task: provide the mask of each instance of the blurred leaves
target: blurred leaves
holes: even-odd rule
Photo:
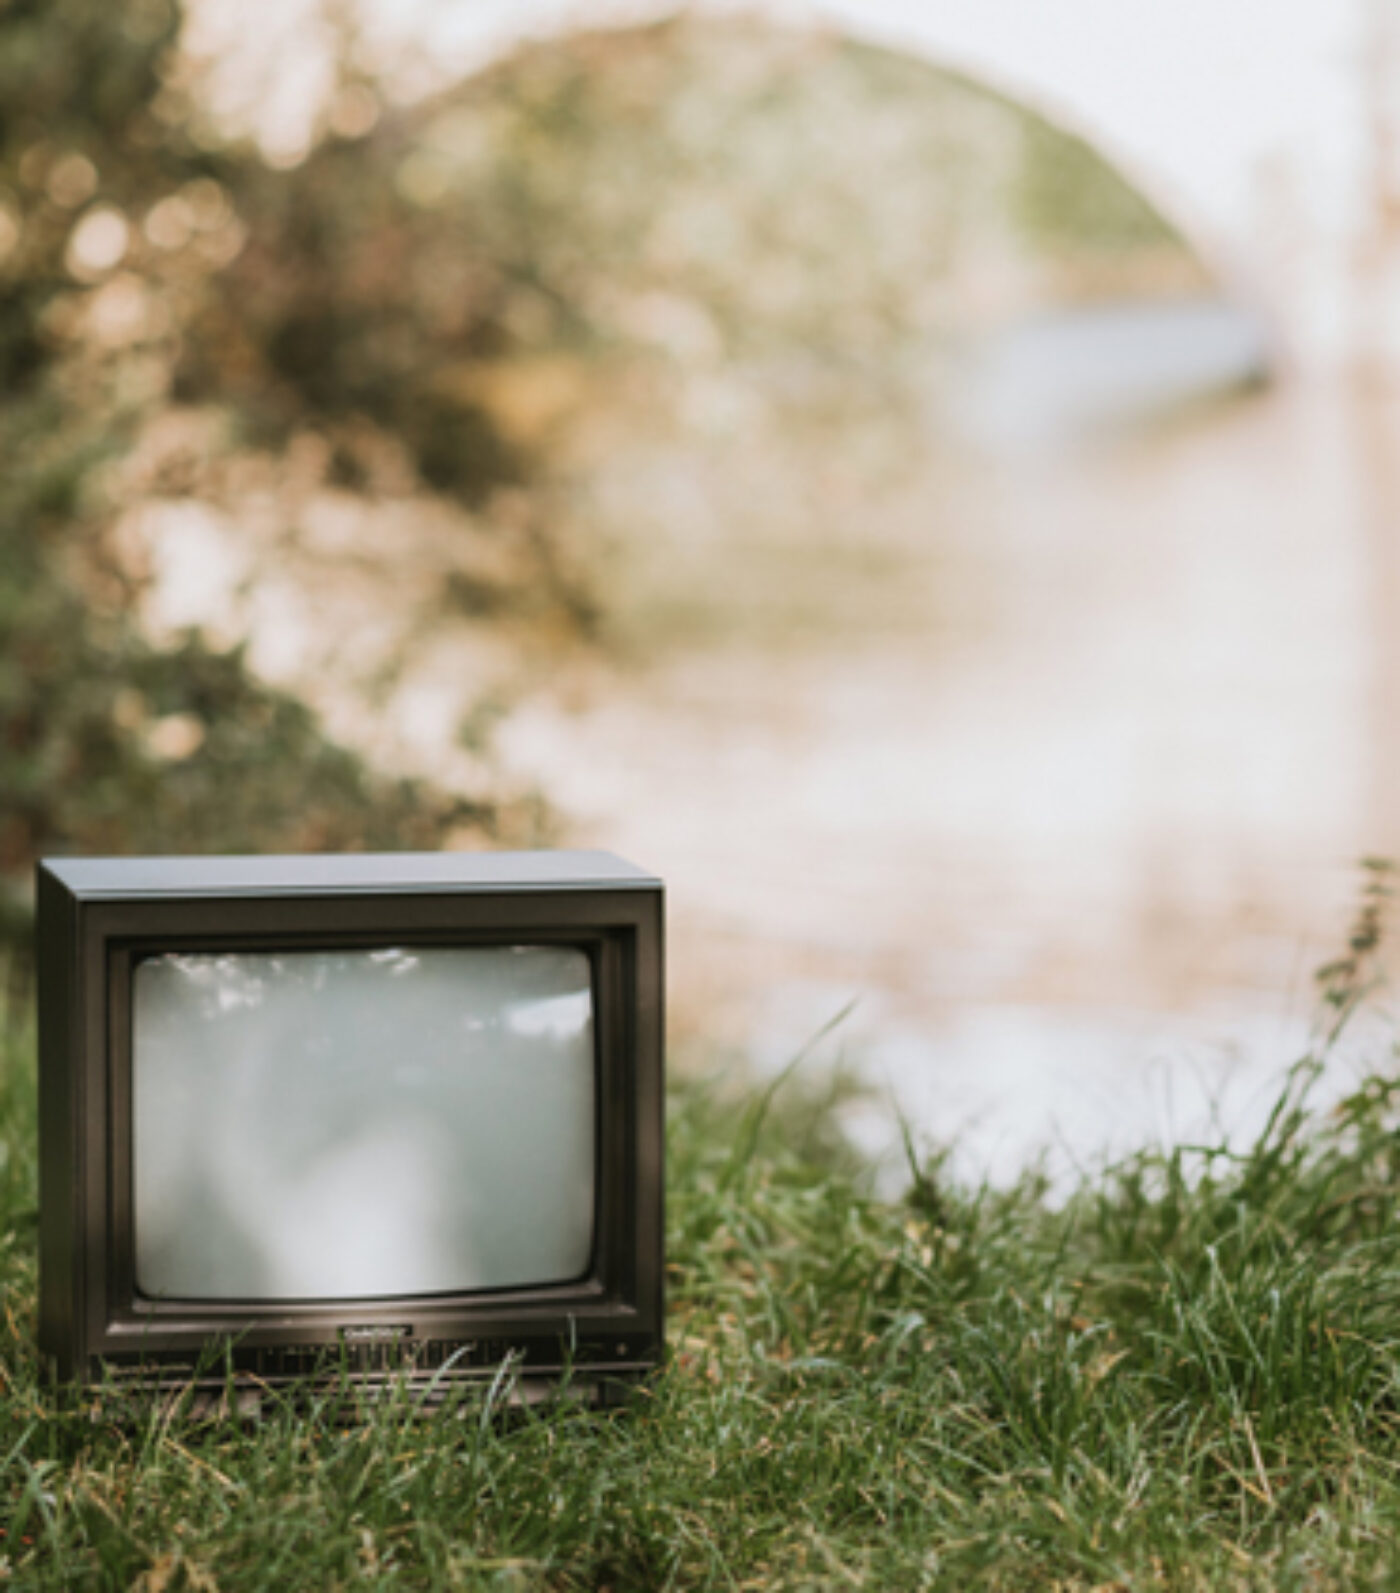
[[[1174,235],[1150,201],[1109,168],[1085,142],[1030,117],[1024,127],[1022,160],[1014,184],[1015,213],[1030,239],[1054,251],[1075,255],[1121,255],[1137,250],[1160,250]]]
[[[217,270],[236,219],[230,199],[252,157],[202,150],[158,115],[165,66],[181,19],[168,0],[12,0],[0,9],[0,214],[7,220],[0,274],[0,595],[0,877],[19,883],[39,851],[307,850],[438,845],[456,826],[490,824],[489,808],[372,774],[356,756],[326,740],[309,708],[253,678],[239,648],[220,649],[192,634],[159,646],[144,636],[133,616],[136,582],[114,557],[107,537],[119,508],[109,467],[128,452],[144,424],[170,400],[169,368],[181,333],[179,317]],[[13,931],[22,916],[11,897],[0,928]]]
[[[253,675],[235,623],[157,632],[141,606],[158,577],[131,554],[143,505],[196,506],[270,560],[323,541],[298,577],[316,607],[315,571],[364,569],[363,587],[411,644],[437,624],[531,628],[544,645],[616,643],[621,569],[666,568],[683,605],[696,583],[677,546],[758,544],[787,514],[808,549],[837,504],[865,527],[881,475],[928,451],[927,359],[983,321],[1019,312],[1091,266],[1096,289],[1197,282],[1200,270],[1168,226],[1088,149],[960,78],[836,37],[690,19],[539,44],[425,103],[389,105],[345,30],[318,142],[290,165],[209,120],[195,60],[181,54],[178,0],[8,0],[0,5],[0,581],[0,876],[20,877],[37,849],[244,849],[435,845],[463,822],[492,831],[492,809],[377,775],[324,736],[312,711]],[[486,679],[466,684],[457,746],[480,753],[507,692]],[[675,614],[642,579],[638,588],[664,631]],[[388,682],[399,662],[381,649],[365,672]],[[355,629],[322,604],[321,628]]]

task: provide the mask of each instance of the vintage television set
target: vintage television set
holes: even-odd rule
[[[663,891],[659,880],[604,852],[44,860],[37,878],[40,1085],[40,1347],[57,1377],[89,1385],[112,1378],[145,1386],[274,1388],[318,1371],[363,1385],[403,1378],[433,1394],[514,1368],[514,1386],[525,1395],[567,1382],[607,1403],[659,1363],[663,1348]]]

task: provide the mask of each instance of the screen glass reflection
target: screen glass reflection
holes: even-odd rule
[[[138,963],[133,978],[133,1188],[136,1285],[144,1296],[194,1300],[339,1299],[540,1285],[579,1278],[589,1269],[594,1229],[595,1066],[590,962],[579,948],[535,946],[155,955]]]

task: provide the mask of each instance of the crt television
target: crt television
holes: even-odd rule
[[[40,1087],[40,1347],[58,1378],[91,1385],[107,1377],[161,1386],[275,1387],[330,1368],[361,1383],[404,1378],[435,1394],[510,1366],[526,1398],[564,1380],[608,1403],[659,1363],[663,1347],[663,892],[660,880],[605,852],[561,852],[44,860],[37,879]]]

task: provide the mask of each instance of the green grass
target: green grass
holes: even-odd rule
[[[792,1079],[767,1103],[692,1084],[673,1097],[669,1208],[670,1366],[628,1411],[603,1416],[563,1407],[502,1421],[479,1395],[449,1418],[420,1420],[392,1401],[359,1428],[276,1409],[258,1426],[198,1425],[153,1414],[131,1427],[61,1403],[36,1380],[33,1047],[23,1034],[7,1042],[0,1088],[0,1261],[4,1281],[0,1406],[3,1574],[19,1586],[164,1590],[369,1587],[632,1588],[695,1587],[1312,1588],[1390,1585],[1400,1570],[1400,1143],[1393,1129],[1400,1087],[1380,1075],[1320,1120],[1307,1107],[1308,1064],[1293,1071],[1268,1130],[1251,1150],[1145,1152],[1094,1178],[1057,1207],[1032,1176],[1008,1192],[956,1189],[928,1165],[904,1204],[877,1201],[833,1133],[830,1111]]]

